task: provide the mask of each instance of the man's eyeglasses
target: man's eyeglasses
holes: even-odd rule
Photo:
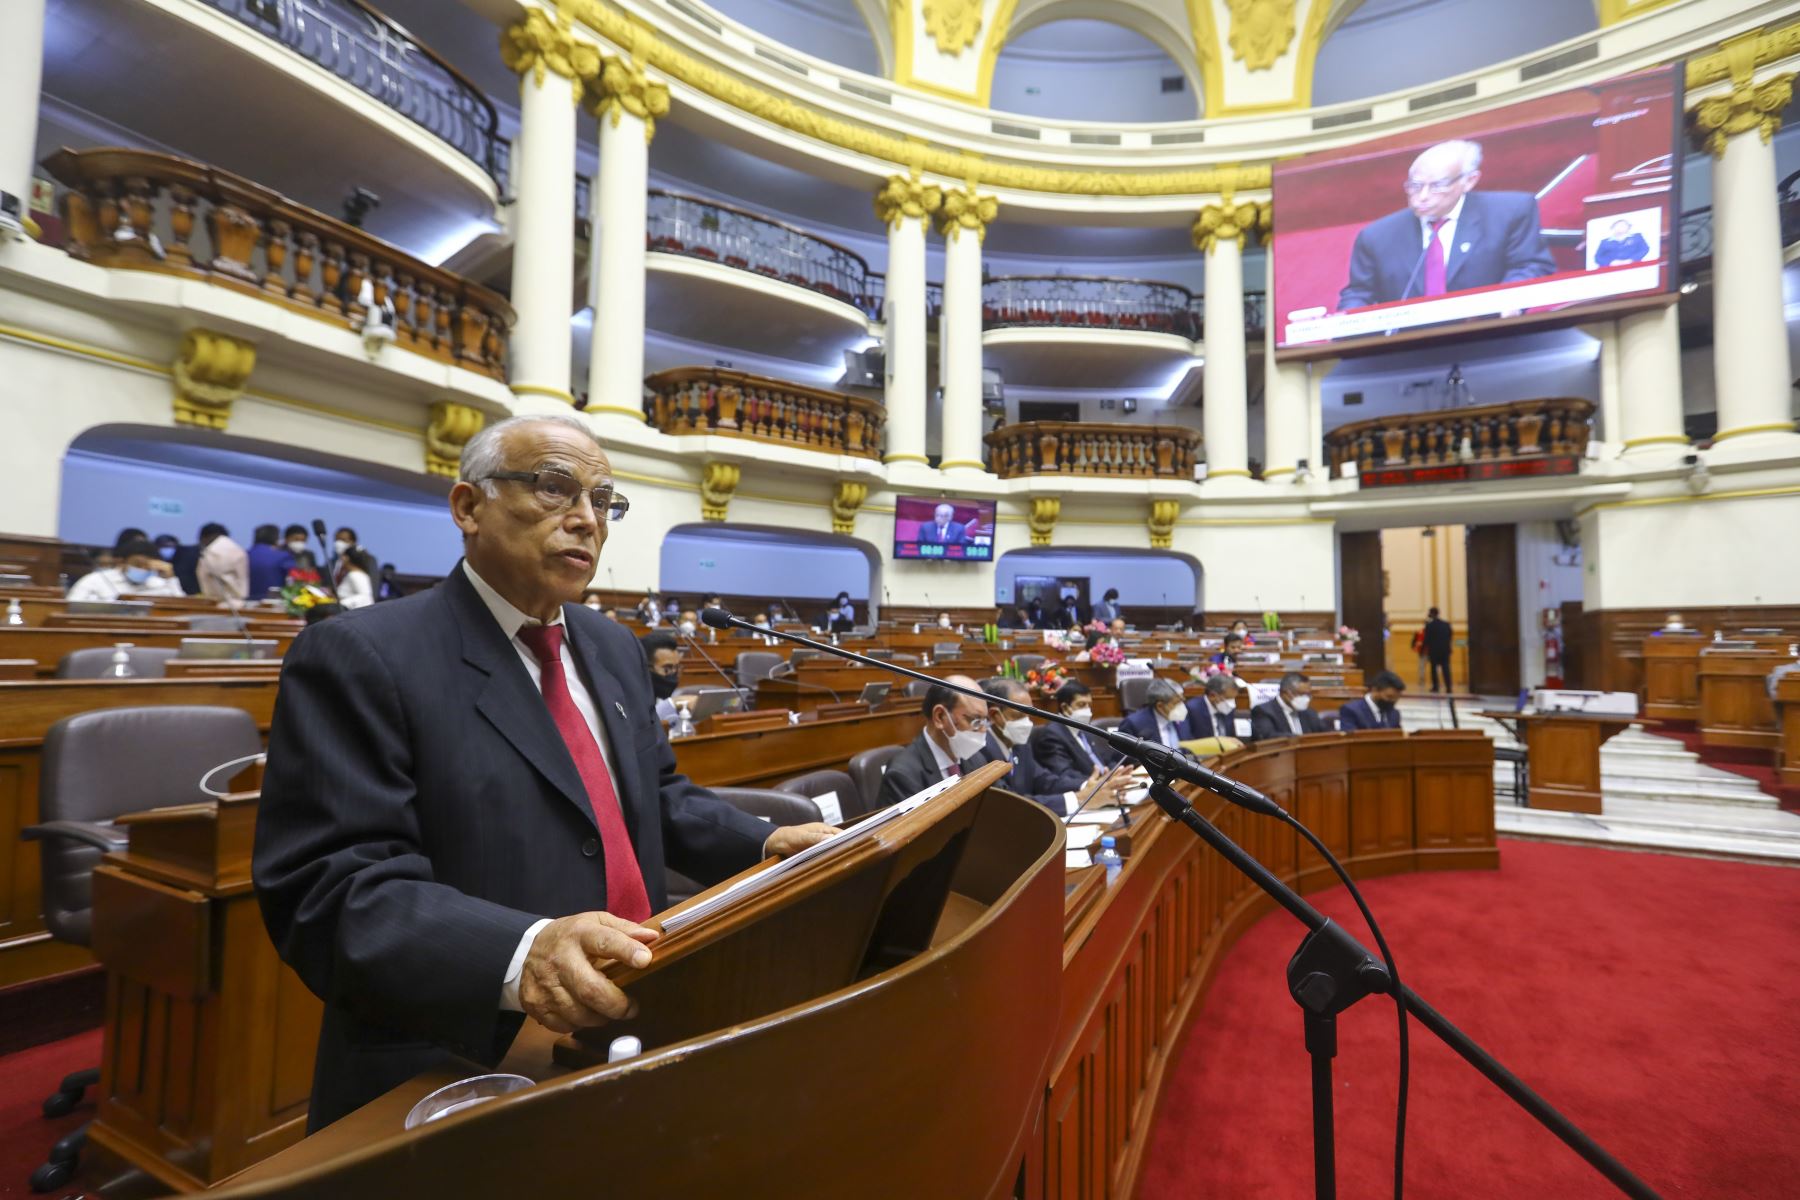
[[[1465,172],[1443,180],[1420,181],[1409,179],[1402,185],[1406,195],[1413,196],[1423,192],[1436,196],[1448,195],[1469,173]]]
[[[582,484],[571,474],[558,468],[548,468],[534,472],[514,471],[498,471],[471,482],[484,482],[488,480],[514,481],[532,485],[536,496],[540,502],[553,511],[573,507],[584,491]],[[587,489],[595,514],[603,521],[616,522],[623,520],[629,511],[629,500],[607,483]]]

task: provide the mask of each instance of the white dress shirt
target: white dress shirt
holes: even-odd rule
[[[483,580],[466,560],[461,564],[467,578],[517,653],[534,686],[541,691],[542,669],[535,654],[517,635],[522,627],[544,623],[528,616],[509,602]],[[565,631],[560,653],[564,677],[575,706],[592,734],[617,795],[617,774],[613,766],[613,756],[592,694],[576,667]],[[523,966],[535,938],[551,920],[546,918],[536,922],[526,930],[511,959],[500,992],[500,1009],[512,1011],[523,1011],[519,996]],[[565,625],[564,616],[560,608],[549,624]]]
[[[371,606],[375,601],[372,583],[367,573],[360,568],[350,567],[345,571],[335,587],[338,603],[347,610]]]
[[[956,760],[952,758],[948,752],[938,745],[937,741],[927,731],[924,736],[936,762],[941,778],[951,778],[950,768],[958,765]]]
[[[1180,741],[1179,734],[1175,727],[1175,723],[1168,720],[1162,712],[1158,711],[1154,714],[1157,725],[1160,741],[1166,746],[1172,748],[1180,748]]]
[[[109,601],[150,597],[180,597],[185,594],[178,581],[172,577],[153,572],[143,584],[133,584],[126,577],[122,568],[113,567],[94,571],[82,576],[70,589],[66,599],[70,601]]]
[[[1278,695],[1277,702],[1286,720],[1290,730],[1294,735],[1298,736],[1304,733],[1297,713],[1284,698]]]
[[[1446,270],[1448,267],[1455,244],[1454,239],[1460,216],[1466,197],[1460,198],[1448,215],[1441,219],[1443,223],[1438,228],[1438,240],[1443,247]],[[1431,221],[1420,218],[1419,223],[1419,236],[1422,251],[1429,242],[1431,234]],[[1421,266],[1421,278],[1423,270]]]

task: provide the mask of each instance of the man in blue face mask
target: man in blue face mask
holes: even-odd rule
[[[70,588],[68,599],[72,601],[98,601],[161,596],[178,597],[185,594],[152,543],[141,538],[119,544],[113,552],[117,565],[87,573]]]

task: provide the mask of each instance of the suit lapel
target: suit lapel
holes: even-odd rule
[[[1454,229],[1454,237],[1446,263],[1446,290],[1455,290],[1454,279],[1468,257],[1480,247],[1484,229],[1480,208],[1472,192],[1465,200],[1462,211]],[[1469,253],[1463,252],[1466,246]]]
[[[590,825],[594,824],[592,807],[569,752],[549,713],[540,691],[534,687],[522,660],[457,564],[443,585],[461,637],[463,662],[478,674],[476,708],[496,729],[550,784],[578,808]]]
[[[569,639],[572,655],[585,676],[610,745],[614,779],[622,808],[635,844],[639,827],[640,807],[646,799],[638,793],[633,727],[627,713],[624,690],[615,673],[603,663],[598,651],[598,640],[585,630],[576,632],[571,615],[572,606],[565,606],[564,618],[571,635]]]

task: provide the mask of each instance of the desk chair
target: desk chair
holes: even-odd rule
[[[126,849],[129,838],[113,821],[126,813],[204,800],[198,785],[204,774],[222,763],[262,752],[261,738],[251,715],[234,707],[156,706],[94,710],[62,719],[49,728],[43,744],[39,785],[39,822],[20,831],[23,840],[39,841],[45,926],[53,939],[84,946],[91,944],[92,871],[106,852]],[[88,1130],[85,1125],[54,1143],[46,1162],[31,1175],[31,1188],[40,1192],[61,1188],[72,1176]],[[71,1073],[41,1106],[45,1117],[63,1116],[77,1107],[86,1089],[99,1083],[98,1068]],[[129,773],[131,787],[120,784]]]
[[[240,617],[227,615],[200,615],[187,618],[187,624],[190,632],[223,633],[242,633],[248,630],[248,619]]]
[[[1012,661],[1022,673],[1041,667],[1048,660],[1048,656],[1041,654],[1028,653],[1014,655]]]
[[[115,646],[101,646],[74,650],[63,656],[57,667],[56,679],[96,679],[105,677],[112,666]],[[166,676],[166,662],[180,653],[177,648],[132,646],[125,650],[132,670],[137,677],[161,678]]]
[[[776,790],[810,798],[829,793],[836,793],[842,815],[847,821],[868,811],[868,806],[851,776],[843,771],[826,769],[810,772],[776,785]]]
[[[1147,696],[1148,687],[1154,676],[1145,675],[1141,676],[1128,676],[1118,681],[1118,688],[1121,707],[1124,713],[1129,714],[1143,707],[1148,703]]]
[[[880,797],[882,780],[887,764],[906,748],[900,744],[875,748],[857,753],[849,759],[847,772],[854,783],[858,796],[865,798],[866,811],[872,811],[877,805]]]
[[[739,654],[736,661],[736,676],[740,687],[751,687],[759,680],[768,676],[779,666],[783,665],[785,661],[780,654],[767,651],[746,651]]]
[[[720,799],[751,815],[767,819],[771,827],[810,823],[821,819],[818,807],[810,799],[790,793],[769,789],[747,788],[715,788],[711,791]],[[705,886],[665,865],[665,883],[670,906],[678,904],[705,890]]]

